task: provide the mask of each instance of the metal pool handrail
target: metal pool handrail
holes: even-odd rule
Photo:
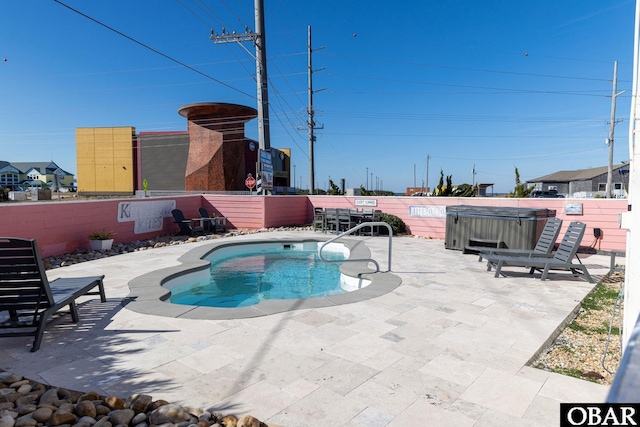
[[[367,227],[382,226],[386,226],[388,230],[389,241],[388,244],[388,268],[387,272],[391,272],[392,243],[393,230],[389,224],[385,222],[366,222],[358,225],[321,244],[320,248],[318,250],[318,254],[321,260],[328,263],[335,262],[355,262],[368,261],[374,263],[376,267],[376,272],[381,271],[377,261],[373,259],[358,259],[336,260],[329,260],[324,258],[322,254],[322,249],[327,245],[362,228]]]

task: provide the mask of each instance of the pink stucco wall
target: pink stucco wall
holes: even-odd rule
[[[578,221],[583,222],[587,225],[582,245],[587,247],[593,243],[593,228],[600,228],[602,232],[602,238],[595,247],[604,251],[625,251],[626,243],[626,231],[620,228],[618,222],[618,214],[627,210],[628,201],[623,199],[545,199],[478,198],[420,197],[379,197],[309,196],[312,206],[338,208],[356,208],[356,200],[377,199],[377,209],[381,210],[386,213],[398,216],[405,222],[411,234],[441,240],[445,240],[446,218],[431,218],[409,217],[410,206],[452,206],[459,205],[515,207],[540,209],[544,208],[556,211],[556,217],[563,219],[562,235],[571,221]],[[582,204],[582,215],[566,214],[566,204]]]
[[[441,207],[449,205],[504,206],[555,209],[557,217],[564,219],[564,228],[571,221],[582,221],[588,225],[583,244],[587,246],[593,242],[593,230],[596,226],[602,230],[603,236],[596,248],[605,251],[625,251],[627,233],[618,226],[618,214],[627,210],[627,200],[604,199],[515,199],[481,198],[468,199],[458,198],[384,197],[304,196],[242,196],[188,195],[175,197],[135,198],[84,201],[52,201],[28,203],[0,203],[0,236],[36,238],[43,257],[73,252],[77,249],[87,249],[89,245],[87,235],[94,230],[105,228],[114,231],[116,242],[140,240],[179,231],[171,217],[164,217],[161,231],[138,234],[134,233],[134,222],[118,222],[118,207],[121,202],[138,203],[152,201],[175,201],[176,207],[184,212],[186,217],[198,217],[197,209],[202,206],[212,213],[227,217],[228,228],[246,228],[251,229],[308,224],[313,220],[313,207],[354,208],[357,200],[376,200],[376,208],[399,217],[405,222],[412,234],[444,241],[446,218],[418,218],[409,215],[410,206],[430,206]],[[568,215],[565,208],[567,203],[581,203],[583,208],[582,215]]]

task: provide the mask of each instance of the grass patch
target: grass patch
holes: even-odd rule
[[[618,295],[619,291],[600,282],[585,298],[582,303],[582,307],[586,310],[603,310],[612,307]]]

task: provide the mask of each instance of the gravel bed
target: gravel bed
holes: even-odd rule
[[[611,385],[621,358],[621,344],[619,330],[623,313],[621,300],[615,301],[609,297],[608,304],[603,304],[599,309],[581,308],[576,318],[560,333],[551,346],[546,349],[531,365],[537,368],[585,379],[604,385]],[[624,282],[624,273],[616,272],[600,281],[608,293],[614,295],[619,295]],[[612,323],[612,333],[609,337],[609,329]]]

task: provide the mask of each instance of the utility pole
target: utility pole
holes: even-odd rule
[[[621,120],[616,121],[615,117],[616,103],[616,97],[626,92],[624,91],[617,93],[617,69],[618,63],[614,60],[614,71],[612,95],[611,116],[609,124],[610,125],[609,136],[607,140],[607,144],[609,148],[608,169],[606,187],[606,198],[612,198],[612,188],[613,166],[614,137],[614,126]]]
[[[309,159],[310,163],[309,166],[310,194],[314,194],[315,190],[314,179],[315,181],[314,152],[314,145],[316,138],[314,134],[314,129],[324,129],[323,125],[316,127],[316,124],[314,120],[313,95],[314,92],[313,87],[313,75],[314,71],[312,67],[312,56],[313,52],[312,45],[312,33],[311,26],[308,26],[308,108],[307,106],[308,119],[307,126],[308,124],[309,146]],[[323,46],[317,50],[325,48]]]
[[[223,27],[221,34],[216,33],[212,28],[210,38],[215,44],[230,43],[234,42],[240,44],[243,42],[252,41],[255,46],[255,56],[252,55],[256,63],[256,71],[258,123],[259,147],[262,150],[270,150],[269,110],[268,93],[268,84],[266,56],[266,41],[264,19],[264,0],[254,0],[255,18],[255,32],[253,32],[247,27],[245,27],[245,33],[228,32]]]
[[[431,155],[427,154],[426,161],[426,190],[424,191],[430,191],[429,188],[428,180],[429,170],[429,164],[430,156]]]

